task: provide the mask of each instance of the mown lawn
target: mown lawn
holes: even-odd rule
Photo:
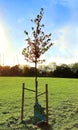
[[[40,130],[77,130],[78,128],[78,79],[73,79],[55,78],[38,78],[38,84],[39,92],[44,92],[45,90],[45,86],[46,82],[48,84],[49,98],[49,126],[45,126],[37,129]],[[27,91],[25,91],[25,101],[24,116],[24,120],[22,123],[20,119],[21,109],[21,103],[22,83],[25,83],[25,86],[28,88],[35,89],[34,84],[34,78],[16,77],[0,77],[0,130],[35,130],[35,128],[33,124],[34,120],[33,115],[34,117],[34,111],[35,95],[34,93]],[[39,97],[39,101],[42,106],[45,107],[45,95]]]

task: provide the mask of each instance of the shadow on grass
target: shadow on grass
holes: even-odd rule
[[[51,125],[44,123],[41,124],[37,126],[42,130],[53,130],[51,126]]]
[[[47,125],[46,123],[42,123],[38,125],[34,125],[34,119],[35,118],[31,117],[27,120],[24,120],[20,123],[23,124],[24,128],[28,129],[29,130],[33,130],[37,129],[42,130],[52,130],[52,128],[49,124]]]

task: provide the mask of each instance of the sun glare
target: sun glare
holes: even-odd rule
[[[5,65],[12,65],[12,60],[11,62],[12,57],[11,59],[12,51],[12,47],[10,38],[8,33],[7,32],[6,28],[0,21],[0,65],[3,65],[5,62]]]
[[[4,53],[6,49],[6,41],[7,41],[6,37],[5,30],[3,26],[3,25],[0,24],[0,53]]]

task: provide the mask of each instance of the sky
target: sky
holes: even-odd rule
[[[26,62],[24,56],[22,55],[22,51],[23,49],[26,45],[26,40],[25,42],[26,37],[24,33],[24,30],[27,30],[29,33],[31,37],[32,33],[31,27],[33,26],[31,20],[32,19],[36,18],[37,14],[39,14],[41,8],[44,8],[44,14],[42,19],[42,23],[45,25],[44,28],[46,34],[52,33],[51,42],[55,44],[43,55],[40,57],[46,60],[46,63],[52,62],[56,62],[58,64],[69,64],[73,63],[78,62],[78,0],[0,0],[0,65],[11,65],[22,64],[26,64]]]

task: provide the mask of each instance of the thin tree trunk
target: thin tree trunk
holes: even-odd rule
[[[38,87],[37,74],[37,60],[35,63],[35,89],[36,93],[35,96],[36,100],[35,98],[36,102],[35,100],[36,104],[38,101],[37,95],[38,91]]]

